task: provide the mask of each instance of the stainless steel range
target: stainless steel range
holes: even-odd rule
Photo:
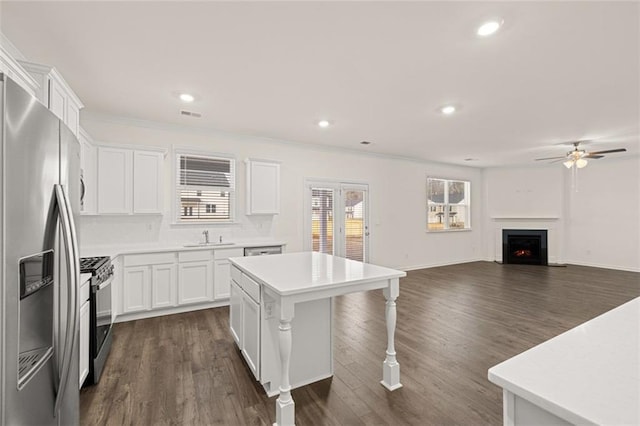
[[[112,339],[112,318],[111,283],[113,279],[113,266],[109,257],[90,257],[80,259],[80,269],[82,273],[91,273],[90,292],[90,348],[89,373],[85,383],[94,384],[98,382],[110,350]]]

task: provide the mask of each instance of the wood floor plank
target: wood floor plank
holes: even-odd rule
[[[396,349],[401,368],[402,388],[391,393],[379,384],[386,345],[385,302],[381,290],[336,297],[334,305],[334,377],[293,390],[298,425],[496,425],[502,422],[502,391],[487,380],[488,368],[640,295],[640,273],[574,266],[546,267],[474,262],[409,272],[401,281],[396,336]],[[229,308],[223,307],[124,323],[115,324],[113,346],[100,383],[81,390],[81,424],[86,425],[267,425],[275,421],[275,398],[268,398],[249,370],[228,331]]]

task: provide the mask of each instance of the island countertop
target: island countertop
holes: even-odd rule
[[[495,366],[489,370],[489,379],[504,389],[573,424],[640,425],[640,298],[636,298],[618,307]]]
[[[347,284],[351,285],[388,279],[398,278],[406,276],[405,272],[388,268],[315,252],[299,252],[278,255],[230,258],[231,263],[242,269],[251,276],[282,296],[302,293],[339,286]]]

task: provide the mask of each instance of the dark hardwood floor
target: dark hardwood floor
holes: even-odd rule
[[[476,262],[409,272],[401,281],[396,336],[396,348],[404,388],[389,393],[379,384],[386,345],[383,296],[381,290],[336,297],[334,316],[334,377],[293,391],[297,425],[467,425],[502,424],[502,391],[486,379],[488,368],[523,351],[640,295],[640,274],[585,267],[542,267]],[[86,425],[268,425],[275,421],[274,398],[267,397],[246,366],[228,331],[228,307],[116,324],[113,348],[99,385],[81,390],[81,424]]]

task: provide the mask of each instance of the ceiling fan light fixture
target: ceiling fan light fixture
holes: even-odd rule
[[[588,161],[582,157],[575,162],[577,168],[583,168],[587,166],[588,165]]]
[[[570,168],[573,166],[574,162],[573,160],[568,160],[564,162],[563,161],[563,165],[567,168],[569,169]]]

